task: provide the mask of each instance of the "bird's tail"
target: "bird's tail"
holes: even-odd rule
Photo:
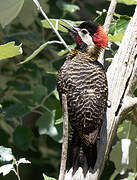
[[[69,144],[68,155],[68,161],[67,159],[68,165],[68,172],[70,168],[73,168],[73,176],[79,167],[81,167],[83,170],[83,174],[85,177],[87,173],[90,168],[92,168],[93,169],[96,162],[97,156],[97,146],[96,142],[93,144],[88,145],[90,146],[86,146],[82,141],[78,133],[77,132],[73,132],[73,134]]]

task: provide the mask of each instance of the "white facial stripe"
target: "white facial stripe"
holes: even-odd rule
[[[78,30],[78,33],[84,43],[85,43],[89,46],[94,46],[94,43],[92,37],[88,34],[90,33],[85,34],[80,31],[82,30]]]

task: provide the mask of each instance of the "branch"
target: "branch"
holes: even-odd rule
[[[58,31],[53,25],[47,16],[46,13],[45,13],[40,5],[41,4],[37,1],[39,0],[33,0],[33,2],[34,2],[38,9],[47,21],[54,31],[58,37],[59,39],[62,43],[68,50],[70,52],[72,51],[70,50],[65,42],[61,36]]]
[[[105,31],[108,33],[111,22],[114,14],[115,9],[117,4],[117,0],[111,0],[111,1],[107,14],[105,21],[104,26]],[[98,61],[102,64],[104,64],[104,54],[105,50],[103,50],[100,55]]]
[[[129,96],[127,96],[123,99],[122,106],[120,114],[120,118],[121,120],[124,116],[128,114],[128,112],[129,112],[135,108],[137,107],[137,97],[134,98]]]
[[[59,180],[64,180],[64,176],[66,167],[67,154],[68,138],[68,112],[67,103],[67,99],[65,94],[62,94],[62,104],[63,120],[63,139],[62,150],[61,161],[60,172],[59,176]]]
[[[105,31],[108,33],[111,22],[114,14],[117,3],[117,0],[111,0],[111,1],[107,14],[105,21],[104,26]]]

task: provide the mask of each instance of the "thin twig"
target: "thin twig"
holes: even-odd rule
[[[68,138],[68,112],[67,103],[67,99],[65,94],[62,94],[62,104],[63,120],[63,139],[62,150],[61,161],[60,172],[59,176],[59,180],[64,180],[65,171],[66,167],[67,154]]]
[[[13,170],[16,175],[18,179],[19,180],[21,180],[19,175],[15,169],[13,169]]]
[[[70,52],[72,51],[70,50],[65,42],[61,36],[58,31],[53,25],[47,16],[46,13],[45,13],[40,5],[41,4],[37,1],[39,0],[33,0],[33,1],[37,7],[38,9],[47,21],[54,31],[62,43],[69,51]]]
[[[18,178],[18,180],[21,180],[19,173],[19,166],[18,168],[19,164],[16,165],[16,170],[17,174],[16,174]]]
[[[107,14],[105,21],[104,26],[105,31],[108,33],[111,22],[114,14],[115,9],[117,4],[117,0],[111,0],[111,1]],[[100,55],[98,61],[102,64],[104,64],[104,54],[105,50],[103,50]]]
[[[47,41],[47,42],[43,44],[37,49],[28,57],[23,61],[18,64],[23,64],[29,62],[31,60],[41,52],[47,45],[52,44],[56,44],[54,43],[61,44],[63,43],[61,41],[57,41],[53,40],[55,41]]]
[[[15,164],[13,165],[15,165],[13,169],[12,169],[16,175],[18,179],[19,180],[21,180],[19,173],[19,165],[14,156],[13,159]]]

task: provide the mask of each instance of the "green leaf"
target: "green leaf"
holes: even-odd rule
[[[7,113],[6,114],[5,117],[8,118],[22,117],[28,113],[29,111],[28,107],[24,104],[14,104],[12,105],[11,105],[3,110]]]
[[[113,146],[110,154],[110,160],[114,162],[116,170],[119,172],[121,172],[121,171],[124,167],[125,171],[128,167],[128,169],[132,169],[134,171],[136,168],[136,160],[137,156],[136,149],[136,145],[135,143],[131,141],[131,144],[129,150],[129,163],[130,164],[126,165],[121,164],[122,152],[121,148],[121,144],[119,141],[116,143],[117,144]]]
[[[117,144],[113,146],[110,154],[110,160],[114,162],[116,169],[120,172],[122,169],[121,159],[122,155],[121,144],[119,141],[116,143]]]
[[[17,81],[13,80],[15,81],[12,80],[10,81],[8,81],[7,85],[13,87],[18,91],[29,91],[30,89],[30,84],[25,82],[22,83],[22,82]]]
[[[32,24],[35,20],[36,17],[39,12],[36,8],[37,8],[33,2],[32,0],[29,0],[25,1],[25,2],[22,8],[20,13],[19,13],[17,21],[23,25],[23,26],[27,27],[31,25],[32,25]],[[48,0],[41,0],[39,1],[41,6],[43,10],[47,13],[49,12],[49,7],[47,1]]]
[[[110,62],[112,62],[113,59],[111,58],[105,58],[105,61]]]
[[[57,99],[55,95],[50,95],[52,96],[49,96],[46,100],[44,105],[49,109],[52,110],[56,110],[56,113],[55,118],[56,120],[61,118],[62,117],[62,113],[60,101]]]
[[[124,15],[120,15],[115,13],[115,16],[119,18],[118,19],[116,22],[116,20],[112,20],[109,31],[109,37],[111,42],[121,42],[124,35],[124,33],[126,29],[131,18],[128,16]]]
[[[117,20],[116,27],[116,31],[119,32],[125,32],[126,29],[130,20],[130,17],[128,16],[120,16],[120,19]]]
[[[135,173],[136,169],[136,161],[137,157],[136,146],[136,142],[135,144],[132,140],[131,143],[129,151],[129,162],[128,169],[132,169]],[[137,132],[137,131],[136,130],[136,132]]]
[[[61,1],[57,1],[57,3],[56,3],[59,8],[64,10],[65,11],[72,13],[77,12],[75,11],[80,10],[79,6],[72,4]]]
[[[25,151],[29,149],[32,143],[33,135],[33,134],[30,128],[29,128],[25,126],[18,126],[15,130],[13,134],[13,140],[16,146],[23,151]]]
[[[21,9],[24,3],[24,0],[4,0],[0,2],[0,24],[1,24],[3,28],[8,24],[17,16]]]
[[[123,18],[127,19],[131,19],[131,17],[127,15],[123,15],[116,13],[114,13],[114,16],[118,18],[118,19]]]
[[[42,136],[42,134],[46,134],[48,135],[56,141],[60,143],[61,141],[62,143],[62,125],[61,123],[56,125],[54,125],[55,116],[55,112],[54,110],[50,112],[47,111],[38,119],[37,124],[39,132]]]
[[[55,126],[57,130],[57,135],[52,137],[56,142],[61,143],[62,143],[63,133],[63,123],[61,123],[61,120],[59,123],[55,125]]]
[[[0,146],[0,161],[5,162],[5,161],[9,161],[13,160],[12,149],[11,148],[7,148],[2,146]]]
[[[107,13],[107,11],[105,10],[101,11],[103,12],[97,11],[98,15],[99,14],[97,18],[95,20],[98,24],[103,25],[104,24]]]
[[[25,2],[21,10],[21,11],[18,16],[17,22],[21,23],[24,27],[28,27],[29,25],[33,25],[32,24],[35,19],[37,13],[36,8],[33,2],[31,1],[33,0],[29,0],[25,1]]]
[[[131,17],[127,16],[120,15],[120,18],[116,21],[112,21],[109,32],[109,40],[112,42],[116,42],[114,43],[118,42],[117,43],[122,41],[124,34],[125,31],[127,27],[130,20],[130,18]]]
[[[33,90],[33,97],[34,101],[38,102],[39,103],[40,103],[43,97],[47,95],[47,91],[46,87],[45,87],[42,85],[35,85],[37,86],[33,87],[32,92]]]
[[[119,125],[121,126],[119,126],[117,131],[117,135],[120,139],[127,138],[134,140],[136,137],[137,127],[130,122],[132,121],[128,121],[126,120],[122,122],[123,123]]]
[[[68,32],[68,30],[60,25],[60,24],[65,25],[67,24],[61,20],[57,19],[50,19],[50,20],[54,27],[56,27],[57,22],[58,23],[58,27],[57,25],[59,31],[64,32]],[[41,23],[42,21],[42,26],[45,28],[52,29],[47,20],[42,20]],[[76,25],[77,24],[79,24],[83,21],[74,21],[66,20],[69,22]]]
[[[23,104],[29,106],[27,105],[32,105],[32,102],[34,105],[33,97],[32,99],[32,94],[19,94],[18,92],[12,95],[20,102],[23,103]],[[29,109],[28,110],[29,112]]]
[[[44,77],[43,75],[42,82],[43,80],[43,85],[46,86],[47,90],[48,90],[48,94],[55,90],[56,86],[56,75],[54,74],[46,73]]]
[[[59,24],[61,24],[65,25],[65,23],[60,20],[56,19],[50,19],[50,20],[54,27],[56,27],[56,23],[58,23],[58,30],[64,32],[68,32],[67,29],[66,29]],[[41,22],[43,27],[45,28],[52,29],[47,20],[42,20]],[[69,20],[69,22],[70,22],[70,21]]]
[[[48,111],[47,111],[38,119],[37,124],[39,132],[42,136],[42,134],[47,134],[51,136],[55,136],[57,135],[57,131],[54,125],[55,111],[50,112]]]
[[[123,3],[127,5],[137,5],[137,1],[135,0],[118,0],[119,3]]]
[[[114,20],[113,19],[110,25],[109,32],[108,34],[114,35],[114,34],[116,30],[116,21]]]
[[[109,40],[112,42],[121,42],[123,38],[124,34],[125,33],[120,32],[114,35],[109,35]]]
[[[22,54],[22,50],[21,45],[17,46],[15,46],[15,42],[9,42],[9,43],[2,45],[0,45],[0,60],[2,60],[8,58],[9,58]]]
[[[43,173],[44,180],[57,180],[55,178],[49,177],[44,174]]]
[[[20,13],[19,13],[17,21],[23,25],[23,26],[27,27],[31,25],[32,25],[32,24],[35,20],[37,16],[37,14],[40,12],[35,8],[37,8],[33,2],[32,0],[26,0],[24,4]],[[41,6],[44,11],[44,12],[48,13],[49,11],[49,4],[48,6],[47,0],[41,0],[39,1]]]

